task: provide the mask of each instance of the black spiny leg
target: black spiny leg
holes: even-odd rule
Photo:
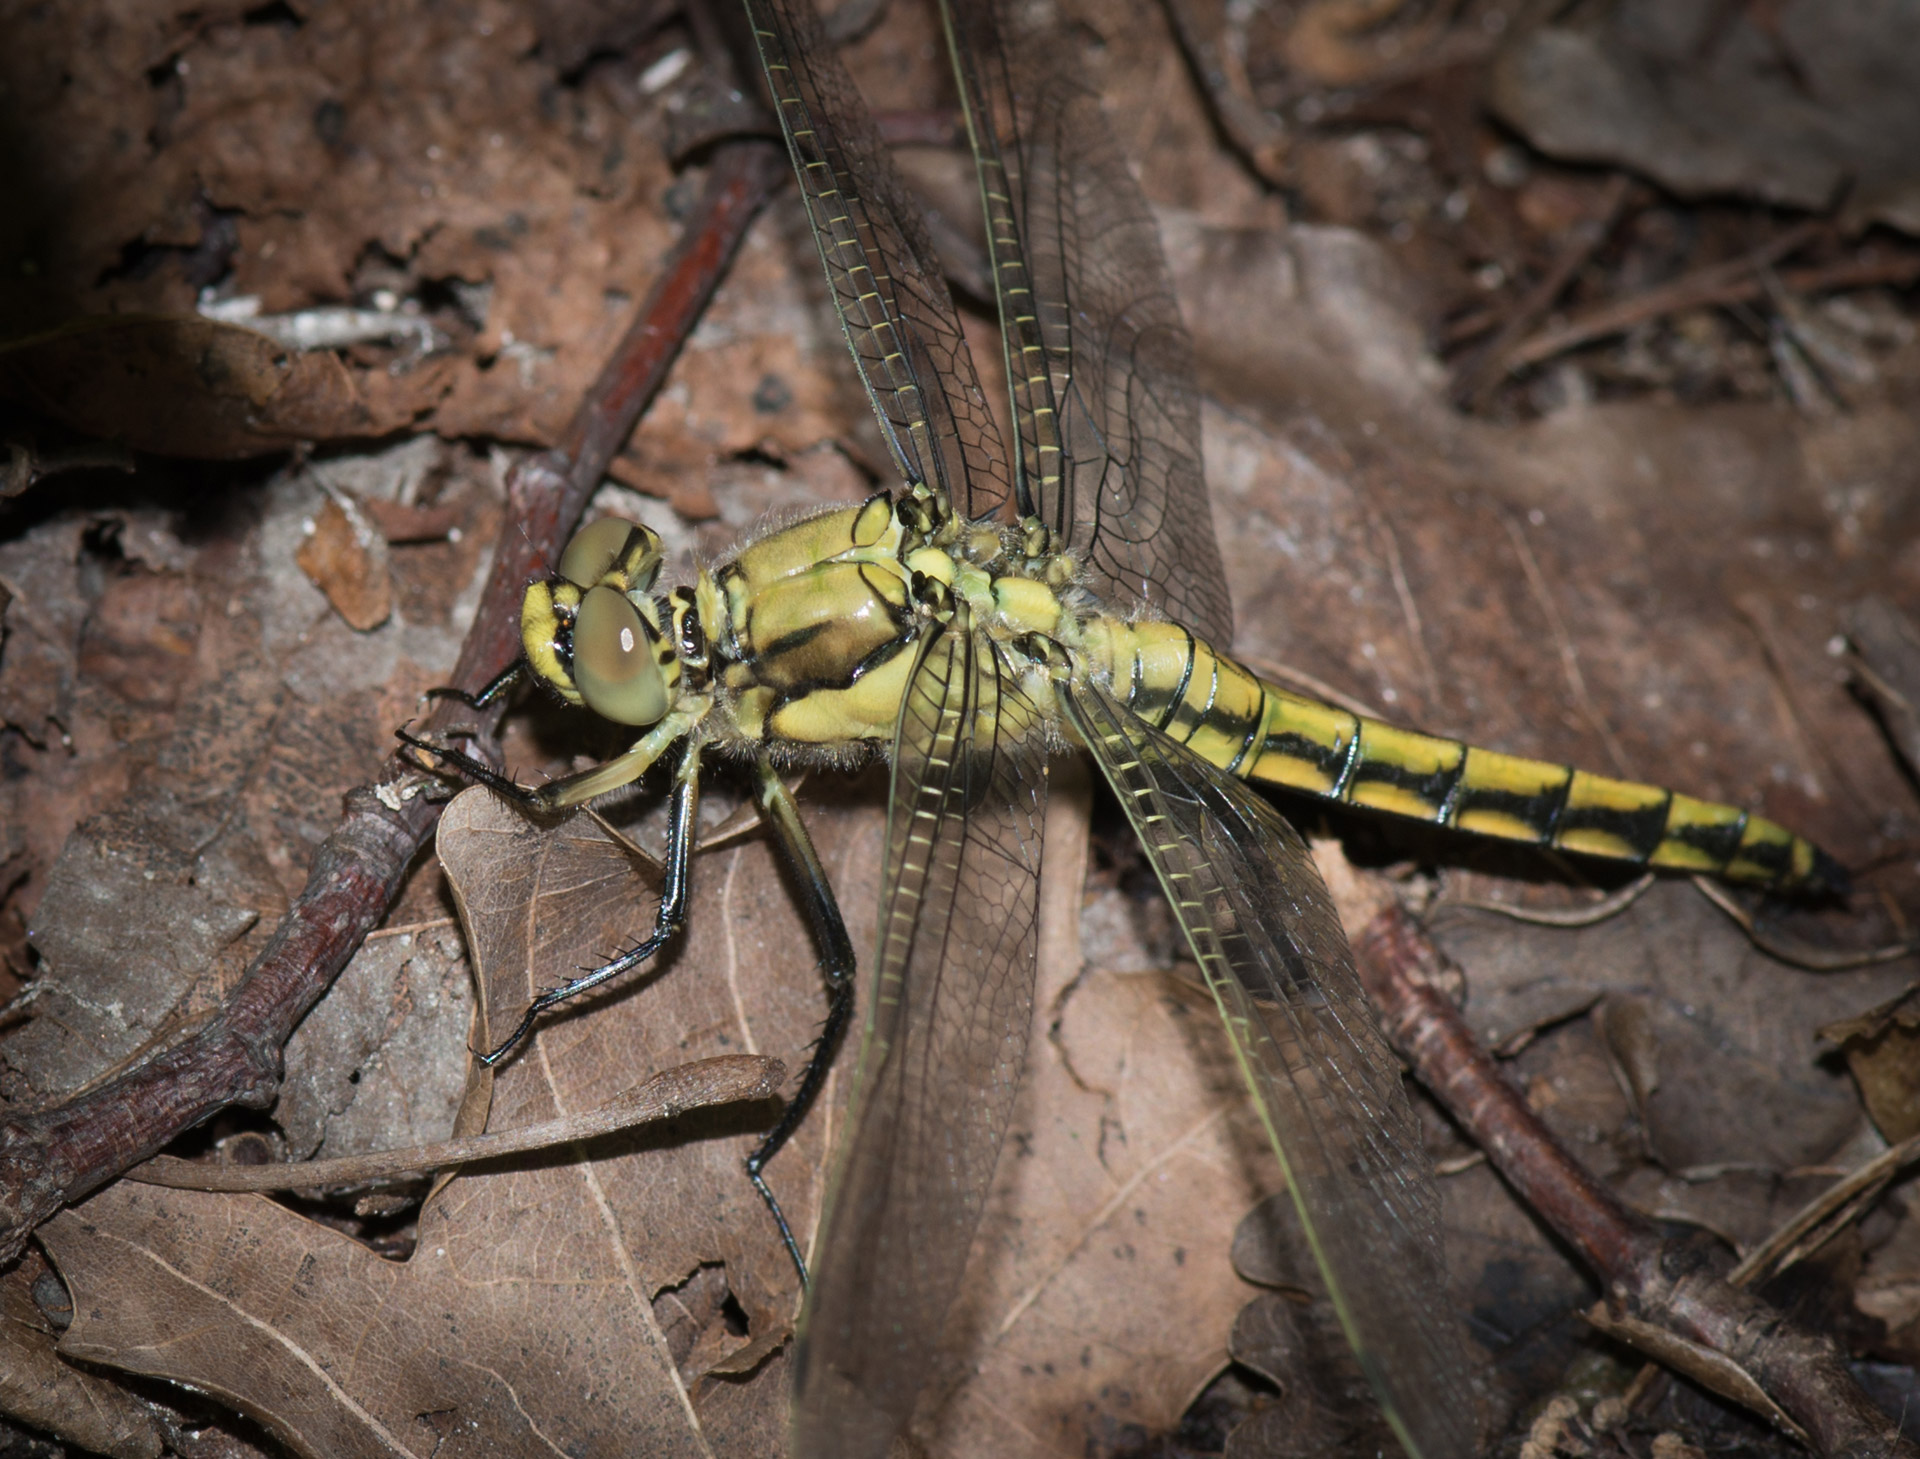
[[[685,742],[671,793],[663,888],[652,932],[637,945],[603,965],[539,994],[531,1001],[514,1029],[490,1051],[479,1056],[479,1063],[492,1068],[525,1037],[541,1013],[594,988],[645,962],[684,930],[690,890],[690,856],[698,825],[700,750],[698,742],[690,738]]]
[[[819,944],[829,1000],[827,1015],[795,1093],[778,1123],[746,1161],[747,1174],[771,1213],[804,1287],[808,1279],[804,1259],[782,1210],[764,1178],[765,1168],[802,1122],[818,1094],[853,1011],[855,957],[831,886],[790,794],[764,755],[757,762],[759,803],[795,873]]]
[[[452,698],[476,710],[486,708],[520,678],[524,668],[524,662],[517,658],[476,692],[471,694],[454,686],[438,686],[424,690],[424,697],[429,699]]]
[[[431,757],[436,763],[432,768],[444,768],[457,771],[466,778],[485,786],[506,798],[531,810],[551,810],[540,790],[521,785],[475,756],[415,735],[404,727],[394,732],[401,742]]]

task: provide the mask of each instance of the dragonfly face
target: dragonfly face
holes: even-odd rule
[[[682,676],[680,658],[663,626],[660,605],[650,594],[663,560],[658,536],[647,528],[610,517],[577,532],[562,555],[557,576],[530,585],[522,602],[522,644],[531,669],[570,703],[584,706],[615,722],[634,727],[652,726],[664,717],[674,702]]]

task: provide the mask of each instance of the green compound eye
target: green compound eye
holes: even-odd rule
[[[559,577],[584,589],[615,579],[611,584],[623,590],[649,590],[661,567],[660,539],[649,529],[620,518],[603,518],[576,533],[562,555],[558,569]]]
[[[656,641],[648,623],[626,597],[609,586],[593,587],[582,600],[574,626],[572,673],[582,699],[589,708],[614,722],[634,726],[649,726],[659,721],[669,708],[666,680],[656,656]]]

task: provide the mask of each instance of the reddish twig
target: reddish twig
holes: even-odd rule
[[[1635,1338],[1656,1332],[1677,1340],[1670,1349],[1710,1350],[1723,1365],[1720,1383],[1707,1362],[1688,1368],[1691,1375],[1763,1410],[1798,1427],[1818,1453],[1854,1459],[1920,1459],[1920,1452],[1854,1383],[1840,1349],[1827,1337],[1799,1329],[1773,1307],[1710,1270],[1713,1254],[1694,1244],[1668,1242],[1651,1221],[1627,1209],[1557,1141],[1500,1072],[1435,982],[1442,958],[1423,930],[1396,905],[1375,914],[1354,944],[1359,971],[1392,1036],[1424,1084],[1442,1101],[1531,1208],[1580,1254],[1605,1285],[1607,1330]]]
[[[315,851],[307,886],[218,1013],[190,1037],[70,1102],[0,1120],[0,1265],[13,1260],[38,1223],[161,1149],[178,1135],[227,1105],[269,1106],[278,1091],[284,1043],[386,913],[415,857],[433,836],[441,810],[420,773],[395,762],[381,783],[349,793],[344,819]],[[478,612],[453,674],[455,686],[476,691],[518,653],[518,609],[525,582],[553,559],[698,318],[761,203],[787,171],[783,154],[770,142],[743,139],[717,148],[702,199],[636,319],[557,447],[524,460],[508,479],[509,510]],[[443,701],[429,723],[435,727],[474,713],[455,701]],[[498,709],[481,716],[486,731],[497,722]]]

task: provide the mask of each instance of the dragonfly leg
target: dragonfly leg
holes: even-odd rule
[[[452,698],[476,710],[487,708],[521,677],[524,665],[518,657],[494,676],[478,692],[471,693],[453,686],[435,686],[424,691],[424,697],[429,699]]]
[[[791,1228],[764,1177],[766,1167],[805,1118],[821,1088],[853,1012],[855,957],[832,887],[788,790],[764,755],[757,760],[757,793],[764,817],[773,830],[796,874],[821,953],[821,967],[829,998],[827,1014],[794,1094],[778,1122],[745,1162],[748,1176],[770,1211],[804,1287],[808,1279],[805,1262]]]
[[[433,758],[438,762],[534,812],[549,813],[582,804],[591,799],[634,782],[649,769],[670,744],[686,735],[693,720],[677,712],[667,716],[629,750],[601,764],[536,787],[523,786],[472,755],[403,730],[397,731],[399,740]]]
[[[663,888],[652,932],[637,945],[611,960],[533,998],[512,1031],[494,1048],[478,1056],[480,1064],[493,1067],[524,1038],[542,1013],[618,976],[649,959],[684,929],[689,898],[691,849],[697,835],[700,762],[699,741],[690,737],[685,744],[671,793]]]

